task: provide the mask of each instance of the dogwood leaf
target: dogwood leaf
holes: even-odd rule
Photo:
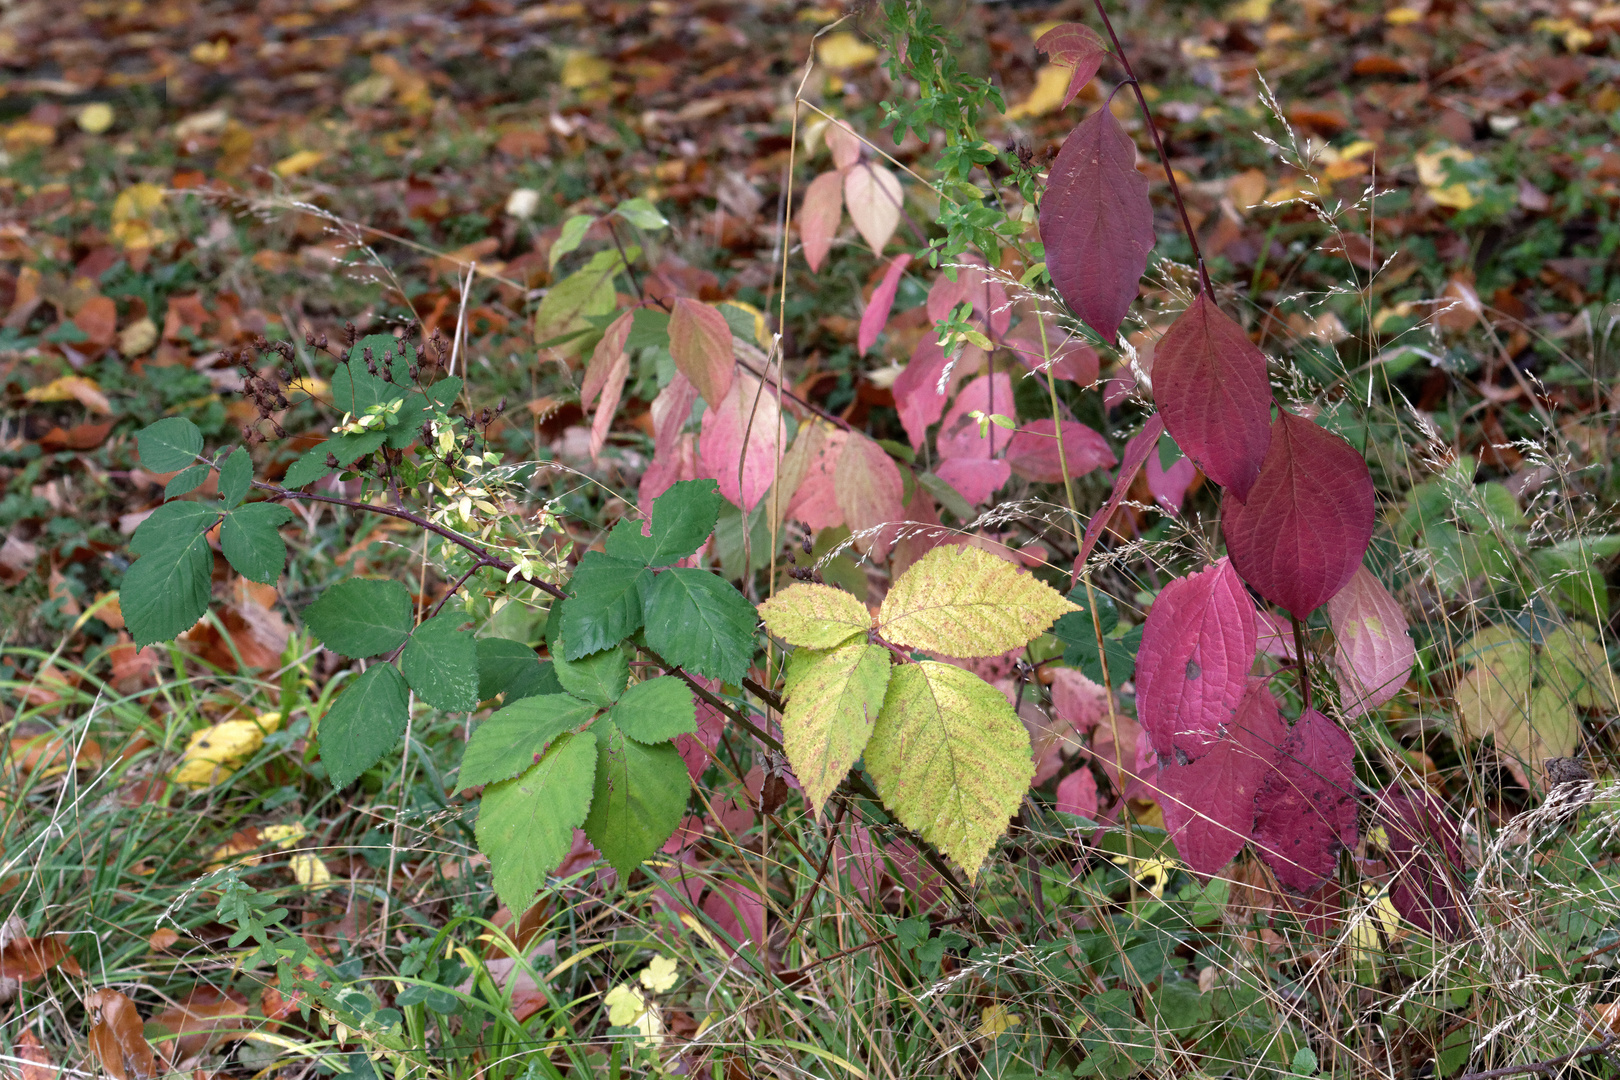
[[[1334,873],[1341,848],[1354,846],[1357,838],[1357,803],[1354,770],[1354,744],[1346,733],[1316,709],[1309,709],[1295,722],[1278,755],[1276,769],[1267,776],[1256,797],[1256,816],[1253,837],[1256,849],[1283,886],[1298,894],[1312,893]]]
[[[1341,706],[1347,716],[1355,716],[1382,706],[1399,692],[1409,676],[1417,657],[1401,605],[1364,565],[1358,569],[1347,584],[1326,603],[1335,638],[1336,677],[1339,685]]]

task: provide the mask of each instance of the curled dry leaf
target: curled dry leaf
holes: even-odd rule
[[[871,162],[854,165],[844,175],[843,196],[852,220],[862,237],[875,253],[881,253],[898,226],[901,215],[903,192],[899,179],[884,166]]]
[[[633,324],[634,311],[626,311],[610,324],[594,351],[584,377],[580,395],[581,406],[587,410],[600,398],[591,425],[590,449],[593,461],[598,460],[610,425],[618,406],[629,370],[629,357],[625,346]]]
[[[210,1047],[230,1038],[247,1027],[248,999],[238,991],[230,990],[223,992],[208,986],[198,986],[191,991],[183,1001],[160,1012],[150,1019],[153,1024],[160,1026],[176,1037],[173,1043],[165,1047],[174,1063],[183,1062]]]

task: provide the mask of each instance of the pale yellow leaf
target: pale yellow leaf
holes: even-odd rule
[[[172,781],[185,787],[202,788],[218,784],[231,775],[240,763],[257,751],[263,745],[265,734],[279,727],[280,717],[278,713],[266,713],[255,719],[223,721],[192,735],[178,765],[171,775]]]
[[[112,410],[110,403],[96,381],[87,377],[74,375],[60,377],[45,385],[28,389],[24,394],[25,399],[32,402],[49,403],[76,400],[92,411],[110,415]]]
[[[995,1038],[1021,1023],[1023,1018],[1018,1014],[1010,1012],[1005,1004],[999,1002],[981,1009],[981,1020],[978,1030],[980,1036],[986,1038]]]
[[[1002,693],[963,668],[931,661],[902,665],[892,671],[885,700],[865,752],[865,764],[886,807],[903,823],[955,861],[972,880],[1020,804],[1034,773],[1029,734]]]
[[[607,82],[611,75],[611,68],[607,61],[583,51],[572,51],[565,58],[561,74],[563,86],[570,89],[581,89]]]
[[[648,965],[639,975],[640,982],[648,989],[656,993],[664,992],[673,988],[678,980],[676,960],[662,955],[653,958]]]
[[[1009,108],[1005,115],[1008,120],[1024,119],[1044,116],[1062,107],[1074,72],[1073,68],[1057,64],[1048,64],[1038,69],[1035,86],[1024,100]]]
[[[858,634],[865,634],[871,627],[873,619],[863,603],[847,592],[823,584],[798,582],[759,605],[759,613],[769,631],[791,644],[812,649],[830,649],[845,643]]]
[[[1457,685],[1454,695],[1460,718],[1469,737],[1478,739],[1502,729],[1527,708],[1534,677],[1534,658],[1528,642],[1507,627],[1491,627],[1474,636],[1460,652],[1458,659],[1473,666]]]
[[[817,814],[865,748],[879,710],[883,707],[890,666],[886,649],[860,640],[829,651],[798,649],[789,660],[785,692],[788,703],[783,715],[783,746],[794,771]]]
[[[1451,182],[1449,170],[1452,165],[1470,162],[1474,159],[1473,153],[1453,147],[1442,146],[1414,155],[1414,162],[1418,170],[1420,180],[1435,203],[1458,209],[1467,209],[1475,204],[1477,197],[1468,184],[1461,181]]]
[[[84,106],[77,115],[76,122],[80,129],[89,134],[101,134],[110,128],[114,119],[113,107],[104,102],[93,102]]]
[[[1080,610],[1048,585],[997,556],[973,546],[944,545],[929,551],[903,574],[887,594],[878,615],[878,632],[891,643],[961,658],[994,656],[1025,645],[1067,612]]]
[[[903,194],[899,179],[883,166],[870,161],[853,166],[844,175],[843,196],[851,218],[863,238],[875,253],[881,253],[898,226],[900,220]]]
[[[836,71],[848,70],[874,62],[881,54],[878,49],[847,31],[839,31],[820,38],[816,50],[818,61]]]
[[[118,333],[118,347],[120,354],[127,358],[133,358],[147,352],[158,343],[158,329],[154,321],[148,317],[143,317],[132,322]]]
[[[330,883],[332,876],[324,861],[314,854],[307,852],[299,852],[289,858],[289,868],[298,884],[307,888],[316,888]]]

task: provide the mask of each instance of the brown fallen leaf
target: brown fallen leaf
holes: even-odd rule
[[[91,1047],[107,1073],[116,1080],[144,1080],[157,1074],[157,1058],[153,1048],[144,1036],[142,1020],[133,1002],[121,992],[109,989],[101,989],[92,992],[87,999],[92,1018],[89,1039]]]
[[[37,939],[23,935],[12,937],[0,951],[0,979],[11,979],[26,982],[39,978],[47,971],[58,966],[71,975],[82,975],[82,969],[68,952],[65,937],[49,933]]]
[[[71,755],[73,767],[97,769],[104,761],[104,750],[98,741],[87,739],[75,748],[70,737],[53,731],[39,734],[14,737],[8,743],[8,755],[10,768],[42,778],[66,773]]]
[[[180,936],[177,931],[167,927],[158,929],[148,937],[148,944],[154,951],[165,951],[180,940]]]
[[[230,1038],[247,1026],[248,998],[234,989],[223,992],[209,986],[198,986],[191,991],[184,1001],[153,1016],[151,1022],[164,1028],[177,1037],[169,1047],[171,1062],[183,1062],[201,1052]]]
[[[21,1080],[55,1080],[60,1075],[60,1071],[32,1030],[26,1029],[16,1038],[15,1047]]]

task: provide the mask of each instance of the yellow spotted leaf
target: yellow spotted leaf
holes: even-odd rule
[[[191,737],[179,763],[171,775],[172,781],[183,786],[200,789],[218,784],[234,773],[237,767],[263,745],[265,735],[280,726],[279,713],[267,713],[251,720],[227,720],[195,733]]]
[[[972,880],[1024,797],[1034,773],[1029,734],[1002,693],[963,668],[930,661],[899,666],[892,671],[885,699],[865,752],[865,762],[883,802],[899,820],[956,862]]]
[[[817,814],[866,747],[883,702],[891,668],[886,649],[860,640],[826,652],[799,648],[789,660],[785,689],[787,704],[783,717],[783,745],[794,771]]]
[[[870,629],[873,619],[863,604],[849,593],[823,584],[801,583],[790,587],[759,606],[759,613],[769,631],[790,644],[812,649],[831,649]]]
[[[951,545],[935,547],[910,567],[888,593],[878,613],[879,634],[894,644],[960,658],[991,657],[1025,645],[1067,612],[1080,610],[1049,586],[997,556],[976,547]]]

